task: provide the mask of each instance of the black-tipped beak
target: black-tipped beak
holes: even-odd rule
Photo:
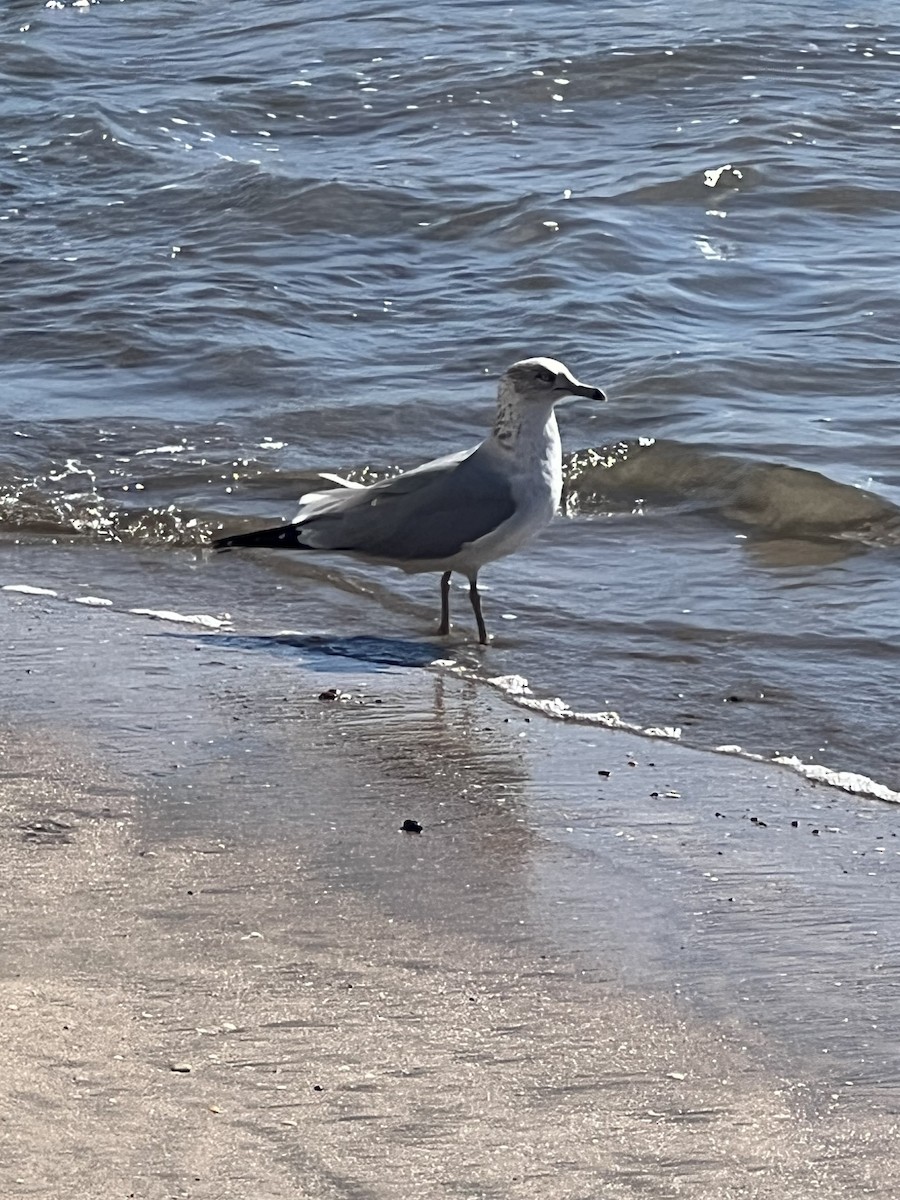
[[[598,401],[605,402],[607,398],[606,394],[600,389],[592,386],[583,384],[577,381],[563,378],[559,378],[556,385],[557,389],[565,392],[573,396],[581,396]]]

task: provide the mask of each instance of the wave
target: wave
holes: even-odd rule
[[[611,501],[632,506],[692,501],[732,523],[779,538],[827,538],[871,546],[900,545],[900,507],[880,495],[836,480],[812,469],[709,452],[672,440],[647,438],[570,454],[566,463],[564,504],[570,515],[595,511]]]
[[[900,506],[875,493],[837,481],[813,469],[712,452],[670,439],[639,438],[573,452],[565,458],[563,508],[569,517],[683,506],[771,539],[827,541],[845,549],[900,546]],[[276,443],[265,443],[266,455],[226,461],[215,445],[199,436],[196,441],[124,450],[117,440],[104,457],[95,453],[0,480],[0,530],[36,538],[65,536],[183,546],[204,544],[229,516],[216,503],[223,477],[252,496],[260,521],[283,516],[284,497],[322,489],[316,471],[290,472],[273,465],[271,453]],[[355,481],[370,483],[395,472],[368,463],[341,470]],[[264,511],[265,495],[278,493],[278,510]]]

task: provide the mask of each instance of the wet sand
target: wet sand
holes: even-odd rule
[[[0,1127],[0,1191],[4,1196],[309,1197],[830,1197],[894,1195],[897,1152],[896,811],[806,783],[783,771],[606,731],[564,726],[519,711],[483,689],[424,670],[372,667],[272,640],[246,640],[8,592],[0,600],[7,683],[0,706],[0,895],[6,1102]],[[405,818],[422,824],[421,835],[399,832]]]

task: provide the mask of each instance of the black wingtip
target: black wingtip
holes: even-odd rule
[[[218,552],[230,550],[234,548],[274,548],[291,549],[304,548],[299,539],[297,526],[290,524],[214,539],[211,547]]]

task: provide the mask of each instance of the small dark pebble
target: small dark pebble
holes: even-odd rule
[[[610,770],[598,770],[597,775],[608,778],[610,775]]]
[[[323,1089],[322,1085],[313,1085],[313,1090],[318,1091],[316,1092],[321,1092]]]
[[[817,828],[815,828],[811,830],[812,834],[812,835],[817,836],[820,834],[820,830]]]
[[[340,693],[339,689],[333,687],[319,693],[318,699],[322,701],[332,701],[336,700],[340,697]]]
[[[800,823],[796,820],[792,820],[790,825],[794,828],[798,828],[799,824]]]
[[[423,826],[415,820],[407,818],[404,821],[401,827],[401,831],[413,834],[419,834],[423,831]]]
[[[658,798],[659,794],[659,793],[655,791],[650,793],[650,798]]]
[[[725,702],[730,703],[741,703],[743,699],[740,695],[733,694],[725,697]]]
[[[715,815],[716,818],[725,818],[726,814],[722,813],[723,812],[716,811],[714,815]]]

